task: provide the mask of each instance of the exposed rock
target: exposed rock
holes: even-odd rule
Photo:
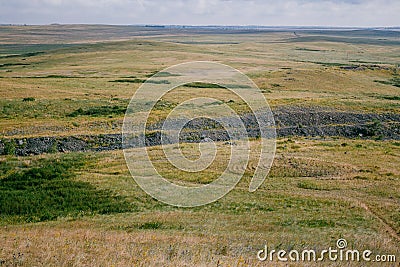
[[[273,110],[276,128],[277,137],[294,136],[323,137],[336,136],[348,138],[377,139],[385,139],[400,140],[400,114],[389,113],[383,114],[344,112],[320,108],[286,107]],[[46,153],[77,151],[101,151],[122,149],[122,134],[102,134],[100,135],[85,135],[61,137],[42,137],[6,139],[0,140],[0,154],[6,154],[6,145],[15,147],[15,154],[19,156],[36,155]],[[231,141],[228,134],[219,123],[208,119],[196,119],[187,124],[179,135],[179,142],[201,142],[209,138],[215,141]],[[139,144],[139,137],[132,137],[129,142],[129,146],[135,147],[142,146],[153,146],[161,144],[161,130],[162,122],[149,127],[150,132],[145,135],[145,144]],[[261,135],[254,115],[243,115],[241,118],[246,128],[249,137],[257,137]],[[174,143],[171,138],[165,136],[165,143]],[[273,121],[266,121],[267,125],[273,125]]]

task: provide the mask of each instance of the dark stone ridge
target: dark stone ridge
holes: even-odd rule
[[[336,136],[350,138],[392,140],[400,140],[400,114],[390,113],[379,114],[346,112],[315,107],[311,108],[299,107],[284,107],[273,110],[275,122],[277,137],[298,136],[320,138]],[[46,153],[77,151],[102,151],[123,149],[122,134],[103,134],[99,135],[91,135],[23,138],[6,139],[0,140],[0,154],[14,154],[19,156],[36,155]],[[230,139],[227,133],[220,124],[206,119],[196,119],[184,127],[179,136],[179,142],[201,142],[209,138],[215,141],[229,141]],[[129,147],[161,145],[161,123],[149,127],[149,131],[145,136],[145,144],[140,144],[137,137],[132,137],[129,141]],[[250,137],[258,137],[260,132],[254,116],[250,115],[245,115],[241,117]],[[174,143],[166,135],[165,143]]]

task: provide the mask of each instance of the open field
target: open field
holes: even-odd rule
[[[359,30],[197,28],[120,26],[54,25],[50,26],[0,26],[0,153],[0,266],[265,266],[255,257],[267,242],[271,249],[326,249],[334,246],[339,238],[347,239],[349,248],[362,250],[369,249],[375,254],[397,255],[397,263],[362,263],[368,266],[398,266],[400,259],[400,31],[357,29]],[[249,182],[257,164],[253,154],[240,183],[225,197],[212,204],[195,208],[176,208],[158,202],[142,191],[130,176],[121,147],[120,133],[126,108],[132,95],[147,78],[166,67],[189,61],[215,61],[234,67],[249,76],[258,86],[268,101],[275,116],[278,135],[276,156],[268,177],[260,189],[253,193],[248,192]],[[176,105],[193,96],[213,96],[245,117],[249,110],[238,97],[223,89],[197,83],[177,88],[157,103],[148,126],[154,131]],[[188,184],[205,184],[211,182],[226,165],[228,147],[222,137],[218,145],[221,156],[202,174],[177,173],[163,155],[157,142],[151,143],[150,154],[159,170],[172,182]],[[186,156],[196,158],[199,151],[187,139],[181,146]],[[323,261],[323,266],[359,266],[360,263]],[[314,266],[307,262],[289,266]],[[162,79],[167,84],[169,76],[164,72]],[[258,146],[256,135],[251,145]]]

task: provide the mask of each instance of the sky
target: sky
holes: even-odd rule
[[[70,24],[123,24],[127,25],[138,24],[198,25],[253,25],[276,26],[341,26],[360,27],[383,26],[400,26],[400,0],[273,0],[139,0],[0,0],[0,24],[49,24],[53,23]]]

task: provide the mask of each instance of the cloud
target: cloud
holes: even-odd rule
[[[179,24],[202,25],[220,24],[225,25],[308,25],[331,26],[399,26],[400,2],[396,0],[291,0],[284,1],[260,0],[129,0],[16,0],[10,1],[0,0],[0,23],[19,23],[34,24],[63,23],[92,23],[115,24]]]

